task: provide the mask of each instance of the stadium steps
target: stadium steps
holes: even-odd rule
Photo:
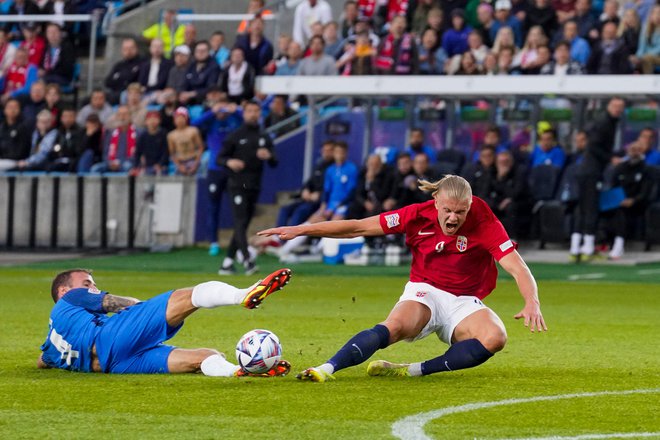
[[[106,62],[105,58],[98,55],[94,61],[94,67],[93,88],[100,87],[102,86],[106,73]],[[80,57],[78,61],[81,67],[79,83],[80,97],[83,98],[87,96],[87,84],[89,63],[90,61],[88,57]]]

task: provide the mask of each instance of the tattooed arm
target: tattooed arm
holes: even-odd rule
[[[105,313],[115,313],[140,302],[140,300],[134,298],[128,297],[124,297],[110,294],[106,294],[103,299],[102,305]]]

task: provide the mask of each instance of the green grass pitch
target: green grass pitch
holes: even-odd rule
[[[474,369],[419,378],[373,378],[366,376],[366,364],[339,372],[336,381],[324,384],[302,383],[292,376],[272,379],[207,378],[201,375],[143,376],[118,376],[35,369],[35,362],[46,331],[52,302],[48,290],[54,272],[72,266],[91,267],[99,288],[144,299],[161,292],[213,279],[218,260],[206,257],[201,249],[162,255],[132,255],[0,269],[0,439],[90,438],[327,439],[369,439],[392,438],[392,425],[403,417],[467,404],[574,394],[567,398],[496,406],[476,405],[474,409],[431,419],[422,429],[433,439],[579,437],[584,438],[660,438],[660,265],[638,268],[532,265],[538,279],[544,315],[550,330],[545,334],[531,334],[513,316],[523,305],[514,283],[504,276],[486,302],[506,323],[510,340],[504,350],[485,364]],[[351,335],[384,319],[402,291],[408,268],[357,268],[293,264],[294,276],[290,285],[267,300],[260,309],[249,311],[236,306],[202,311],[192,315],[171,343],[183,347],[215,347],[234,359],[234,346],[241,335],[254,328],[266,328],[278,334],[294,372],[327,360]],[[437,356],[447,348],[433,336],[414,344],[398,343],[373,357],[397,361],[417,361]],[[566,281],[569,274],[607,273],[600,281]],[[581,394],[629,390],[654,390],[646,393],[586,395]],[[254,280],[240,275],[226,280],[243,287]],[[274,259],[260,259],[263,272],[277,268]]]

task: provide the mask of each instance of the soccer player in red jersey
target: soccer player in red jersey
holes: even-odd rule
[[[473,367],[483,363],[504,347],[507,337],[504,325],[500,318],[480,301],[495,288],[497,275],[495,259],[515,280],[526,305],[514,318],[523,320],[532,332],[547,330],[541,311],[535,279],[501,224],[484,201],[473,196],[468,182],[460,176],[448,175],[434,183],[420,180],[420,189],[432,193],[433,200],[359,220],[343,220],[268,229],[259,235],[278,235],[284,241],[302,235],[341,238],[401,233],[406,235],[406,242],[412,253],[410,278],[399,301],[383,322],[354,336],[330,359],[320,366],[306,369],[298,375],[298,379],[322,382],[332,378],[336,371],[365,362],[377,351],[401,340],[414,341],[434,333],[451,347],[442,355],[426,361],[408,364],[396,364],[385,361],[370,362],[367,373],[373,376],[418,376]]]

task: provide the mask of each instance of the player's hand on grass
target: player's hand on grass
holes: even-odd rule
[[[536,332],[547,331],[547,327],[545,323],[538,303],[527,303],[525,306],[518,314],[514,315],[514,319],[519,319],[523,318],[525,327],[529,328],[531,332]]]
[[[282,240],[289,240],[294,238],[298,236],[296,227],[275,227],[277,228],[272,228],[261,231],[256,234],[262,236],[267,236],[276,235]]]

